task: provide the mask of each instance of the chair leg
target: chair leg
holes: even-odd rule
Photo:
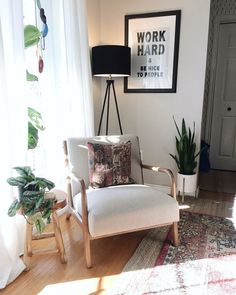
[[[172,226],[172,237],[174,246],[178,247],[177,246],[179,245],[179,241],[178,228],[178,223],[176,222],[174,222]]]
[[[30,218],[27,223],[26,232],[26,239],[27,255],[31,257],[32,257],[33,254],[32,249],[32,234],[33,228],[32,223],[32,219]]]
[[[86,262],[87,268],[91,268],[92,266],[91,253],[91,249],[90,240],[88,232],[87,233],[85,229],[83,232],[84,244],[84,250]]]
[[[66,263],[66,257],[65,252],[64,245],[62,237],[62,235],[58,218],[56,211],[54,211],[52,215],[53,219],[53,223],[55,235],[55,237],[57,245],[60,255],[61,263]]]

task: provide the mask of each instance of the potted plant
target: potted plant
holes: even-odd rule
[[[37,231],[40,233],[44,230],[45,225],[44,218],[49,224],[54,201],[54,197],[53,193],[49,193],[50,190],[55,187],[54,183],[44,178],[35,176],[30,166],[24,166],[22,167],[14,167],[14,168],[20,176],[15,177],[11,177],[7,179],[9,185],[18,187],[18,198],[13,201],[8,210],[8,216],[15,216],[16,213],[19,212],[26,218],[27,222],[32,222],[33,225],[35,225]]]
[[[177,179],[177,191],[184,193],[192,193],[196,194],[197,184],[197,175],[196,171],[197,163],[197,158],[201,151],[197,152],[196,153],[195,130],[195,122],[193,126],[193,132],[190,128],[186,128],[185,120],[183,118],[182,121],[181,131],[174,118],[174,122],[177,130],[178,136],[175,137],[176,141],[176,145],[177,155],[169,154],[174,159],[176,163],[178,168]]]

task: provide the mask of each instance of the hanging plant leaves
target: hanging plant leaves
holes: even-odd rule
[[[27,81],[38,81],[38,77],[35,75],[28,72],[28,70],[26,70],[26,77]]]
[[[41,36],[41,33],[36,26],[30,25],[26,25],[24,29],[24,34],[25,48],[27,48],[34,45],[38,44],[39,41]]]
[[[28,107],[28,116],[33,124],[34,124],[35,128],[36,128],[42,131],[45,130],[45,126],[44,128],[42,117],[40,113],[34,109],[30,107]]]
[[[28,121],[28,149],[33,149],[37,146],[39,137],[38,136],[38,129],[35,128],[32,123]]]

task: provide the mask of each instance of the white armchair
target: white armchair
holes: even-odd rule
[[[68,184],[68,189],[69,203],[72,213],[82,228],[83,232],[84,244],[86,263],[88,268],[92,266],[90,243],[91,240],[115,235],[168,225],[172,225],[172,238],[174,246],[178,246],[178,229],[177,224],[179,220],[179,212],[178,203],[176,200],[176,192],[175,181],[172,172],[168,169],[141,164],[140,150],[138,137],[133,135],[120,135],[118,136],[98,136],[90,138],[68,138],[64,143],[64,149],[66,157],[66,163],[69,169]],[[117,144],[126,142],[131,141],[131,177],[136,183],[98,188],[91,188],[89,178],[88,153],[87,142],[110,144]],[[168,174],[171,184],[171,195],[159,191],[155,188],[144,184],[143,175],[143,169],[149,169],[156,172],[160,172]]]

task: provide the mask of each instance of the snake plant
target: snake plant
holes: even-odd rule
[[[196,153],[195,132],[195,122],[193,127],[193,131],[188,127],[187,129],[185,121],[183,118],[182,121],[181,131],[177,124],[174,118],[173,118],[177,130],[178,136],[175,137],[176,143],[176,147],[177,155],[170,154],[170,155],[175,161],[179,170],[179,174],[191,175],[195,174],[195,170],[197,166],[197,161],[196,159],[199,155],[201,151],[197,152]]]

